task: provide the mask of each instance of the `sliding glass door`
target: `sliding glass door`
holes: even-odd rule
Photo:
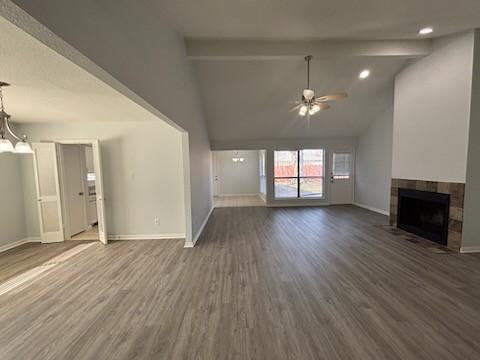
[[[316,199],[322,199],[325,197],[324,180],[325,151],[321,149],[305,149],[301,150],[282,150],[274,152],[274,185],[275,199],[311,198]]]

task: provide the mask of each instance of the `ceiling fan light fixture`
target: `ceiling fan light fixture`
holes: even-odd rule
[[[346,93],[342,92],[325,95],[319,97],[315,97],[315,92],[310,86],[310,62],[313,56],[309,55],[304,58],[307,65],[307,85],[302,92],[302,96],[300,101],[295,101],[296,105],[292,107],[291,111],[298,111],[298,115],[303,117],[307,115],[311,116],[322,110],[330,109],[330,105],[324,103],[334,101],[341,100],[347,97]]]
[[[305,116],[308,110],[308,107],[306,105],[302,105],[300,108],[299,113],[300,116]]]
[[[307,101],[311,101],[314,97],[315,93],[314,94],[314,90],[308,89],[304,89],[303,92],[303,96]]]

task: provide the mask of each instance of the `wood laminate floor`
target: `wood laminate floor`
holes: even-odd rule
[[[71,239],[74,240],[86,240],[90,241],[95,240],[99,240],[98,225],[94,225],[91,229],[87,230],[73,236],[72,237]]]
[[[214,207],[244,207],[261,206],[265,206],[265,203],[262,198],[258,195],[253,195],[251,196],[224,196],[214,197],[213,202]]]
[[[78,245],[80,242],[72,241],[64,241],[66,242],[51,244],[27,243],[13,249],[0,253],[0,284],[7,280],[44,263],[50,259]]]
[[[61,264],[26,288],[0,296],[0,359],[8,359],[319,359],[423,359],[480,359],[480,257],[476,255],[439,254],[385,231],[386,217],[355,207],[304,208],[273,209],[262,207],[216,208],[197,246],[192,249],[183,249],[183,243],[177,240],[119,241],[106,246],[95,244]]]

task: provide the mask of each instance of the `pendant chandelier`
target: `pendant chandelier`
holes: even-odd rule
[[[27,138],[26,135],[18,136],[12,129],[9,122],[11,116],[5,112],[3,97],[3,88],[9,86],[9,84],[4,82],[0,82],[0,153],[5,153],[30,154],[33,152],[30,145],[26,142]],[[8,134],[17,141],[15,147],[10,140],[5,137],[6,134]]]
[[[239,152],[237,151],[234,157],[232,157],[232,161],[236,163],[239,162],[244,162],[245,158],[239,156]]]

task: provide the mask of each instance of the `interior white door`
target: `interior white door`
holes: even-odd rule
[[[98,222],[99,240],[104,244],[108,244],[108,236],[106,224],[105,198],[104,193],[103,178],[101,158],[100,145],[98,140],[95,140],[92,144],[93,160],[94,164],[95,176],[95,182],[96,196],[97,208]]]
[[[79,233],[85,231],[87,222],[86,217],[85,171],[85,152],[83,147],[76,145],[62,145],[64,166],[64,178],[65,202],[67,206],[67,214],[69,222],[68,228],[71,236]]]
[[[57,146],[53,143],[33,143],[32,147],[34,151],[34,156],[33,156],[38,209],[39,215],[41,239],[42,243],[60,242],[64,240],[64,236],[61,205],[57,154]]]
[[[347,204],[351,204],[353,201],[353,160],[352,151],[348,150],[339,150],[332,152],[330,160],[330,182],[329,186],[330,192],[330,204],[334,205]]]

